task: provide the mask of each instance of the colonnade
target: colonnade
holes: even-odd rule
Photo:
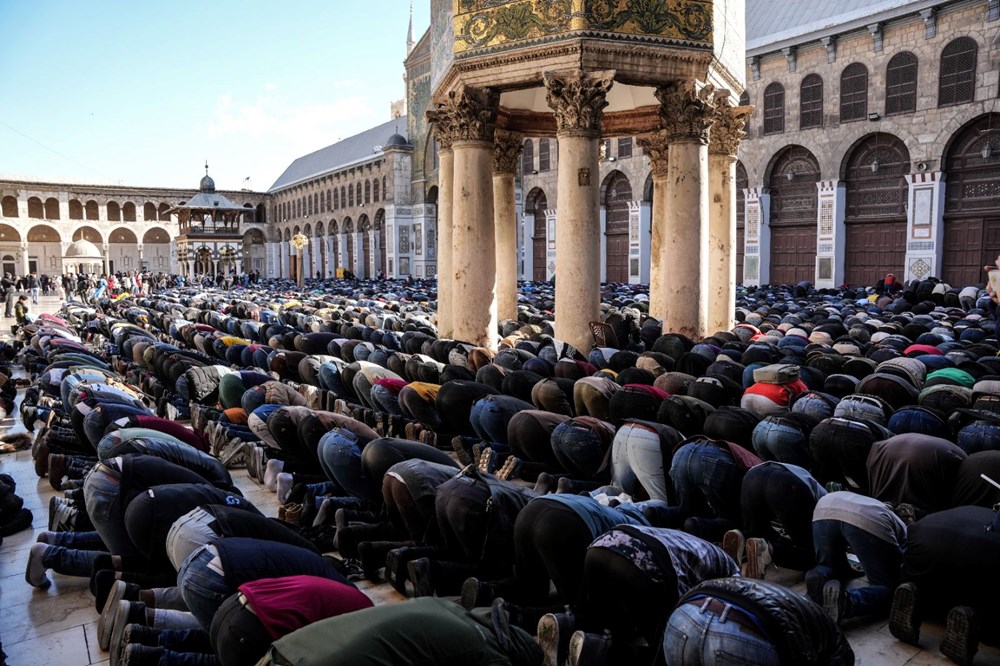
[[[650,284],[650,314],[664,321],[664,330],[699,338],[731,327],[735,302],[736,218],[735,161],[749,107],[733,107],[728,91],[717,92],[710,86],[686,81],[669,83],[655,90],[660,105],[655,129],[639,138],[652,163],[654,185]],[[517,319],[517,238],[513,179],[523,139],[520,134],[496,127],[499,94],[491,90],[462,85],[451,91],[427,113],[439,143],[439,251],[438,334],[495,349],[498,319]],[[585,352],[593,346],[589,323],[600,319],[600,193],[599,164],[602,120],[615,72],[569,70],[544,73],[547,102],[555,118],[558,158],[556,245],[559,253],[556,281],[555,337]]]

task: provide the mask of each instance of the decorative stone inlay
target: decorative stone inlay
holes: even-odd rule
[[[747,239],[757,239],[759,236],[759,232],[761,212],[759,206],[756,205],[752,206],[747,206],[745,214],[745,233]]]
[[[614,70],[587,72],[581,70],[564,70],[566,71],[544,72],[543,78],[547,93],[547,103],[553,110],[558,133],[566,133],[593,136],[599,135],[603,111],[608,105],[606,95],[613,85]]]
[[[709,139],[709,131],[715,118],[714,86],[710,85],[699,86],[695,81],[679,82],[675,81],[656,89],[655,95],[661,104],[660,109],[661,124],[671,142],[692,141],[708,145]]]
[[[710,133],[710,153],[730,156],[736,159],[739,145],[746,136],[745,128],[747,121],[753,110],[753,106],[746,106],[734,107],[725,102],[721,102],[715,107],[714,120]]]
[[[523,148],[524,138],[520,133],[502,129],[496,129],[494,135],[493,170],[494,174],[514,174],[519,164],[520,155]]]
[[[654,133],[637,137],[637,143],[644,151],[649,158],[653,177],[666,177],[668,172],[668,165],[669,141],[665,130],[659,130]]]
[[[437,137],[442,146],[450,147],[456,141],[493,141],[496,117],[499,104],[499,92],[489,88],[484,89],[462,85],[456,89],[449,92],[443,100],[436,101],[433,109],[426,111],[427,122],[433,123]]]
[[[918,279],[922,279],[931,272],[931,268],[923,258],[918,258],[910,264],[909,270],[912,275]]]
[[[819,228],[818,232],[820,237],[828,238],[833,236],[834,228],[834,202],[829,198],[823,197],[819,203]]]

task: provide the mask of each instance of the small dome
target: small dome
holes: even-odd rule
[[[214,181],[211,177],[206,174],[201,180],[199,188],[201,192],[215,192],[215,185]]]
[[[411,145],[405,137],[397,133],[395,133],[387,139],[387,141],[383,144],[383,148],[396,147],[410,147]]]
[[[67,249],[64,258],[71,259],[92,259],[103,260],[103,253],[92,243],[82,239],[72,243]]]

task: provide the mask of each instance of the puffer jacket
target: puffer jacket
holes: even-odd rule
[[[852,666],[855,662],[854,653],[840,629],[821,607],[806,597],[778,584],[759,580],[733,577],[705,581],[688,591],[678,602],[678,606],[696,597],[711,596],[737,605],[752,613],[765,628],[780,657],[780,663],[798,666]]]

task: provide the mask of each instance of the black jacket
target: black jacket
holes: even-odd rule
[[[693,588],[679,600],[678,606],[693,598],[708,595],[734,604],[753,614],[765,628],[780,657],[781,663],[791,666],[852,666],[855,662],[854,653],[839,628],[820,606],[804,596],[778,584],[748,578],[722,578],[703,582]]]

